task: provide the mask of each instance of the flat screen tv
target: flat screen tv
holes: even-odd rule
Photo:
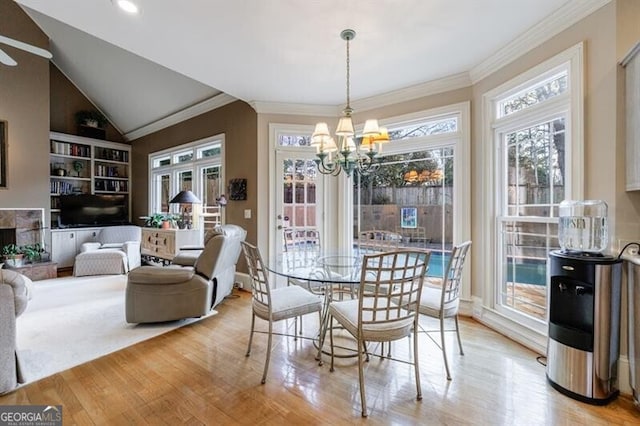
[[[77,195],[60,195],[60,205],[59,226],[66,227],[98,226],[119,225],[129,223],[129,216],[128,199],[127,195],[106,195],[81,194]]]

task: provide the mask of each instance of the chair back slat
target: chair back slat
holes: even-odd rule
[[[430,252],[425,250],[411,249],[401,249],[396,251],[365,255],[363,261],[359,294],[359,327],[365,327],[372,324],[387,324],[399,321],[405,321],[410,318],[416,318],[418,314],[417,304],[420,299],[424,279],[428,266]]]
[[[257,247],[249,243],[243,241],[241,242],[251,280],[252,288],[252,296],[254,301],[269,307],[271,306],[271,297],[268,279],[268,274],[259,251]]]
[[[471,241],[467,241],[459,245],[455,246],[454,245],[443,282],[442,301],[442,305],[456,300],[459,296],[462,272],[469,249],[471,246]]]

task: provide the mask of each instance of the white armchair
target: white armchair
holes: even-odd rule
[[[102,250],[119,250],[126,254],[128,271],[141,266],[141,228],[137,226],[127,225],[121,226],[113,226],[102,228],[96,238],[96,242],[88,242],[81,244],[80,253]]]

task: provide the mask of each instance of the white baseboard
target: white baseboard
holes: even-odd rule
[[[245,289],[251,289],[250,277],[247,273],[236,272],[235,275],[235,282],[238,286],[238,288]]]
[[[632,395],[632,390],[630,380],[630,370],[629,361],[627,356],[620,356],[618,363],[618,388],[621,394]]]

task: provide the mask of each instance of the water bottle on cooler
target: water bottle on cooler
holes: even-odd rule
[[[608,240],[607,203],[601,200],[586,200],[582,201],[564,200],[559,204],[559,215],[558,238],[560,246],[563,251],[583,252],[592,253],[599,253],[605,250],[608,245]]]

